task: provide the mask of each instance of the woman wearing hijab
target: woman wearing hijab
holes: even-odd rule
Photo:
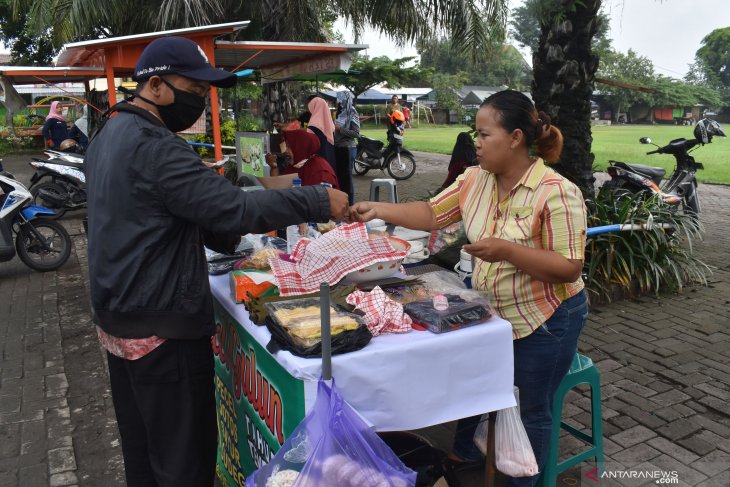
[[[66,121],[63,115],[63,109],[58,100],[51,103],[51,108],[43,126],[42,131],[43,136],[46,143],[49,148],[60,148],[62,142],[69,138],[68,133],[68,129]]]
[[[461,132],[458,136],[454,147],[452,153],[448,168],[448,174],[446,179],[436,193],[439,193],[450,186],[456,179],[460,175],[465,171],[467,167],[473,166],[477,164],[475,146],[472,138],[468,132]]]
[[[327,161],[318,154],[320,147],[319,139],[311,132],[304,130],[290,130],[283,133],[283,140],[287,146],[285,154],[288,161],[286,167],[280,170],[275,158],[266,158],[271,170],[270,175],[274,176],[290,174],[297,174],[302,181],[302,186],[315,185],[326,183],[339,190],[337,178],[334,171]]]
[[[310,118],[307,125],[307,129],[316,135],[320,142],[319,154],[329,163],[334,171],[336,164],[334,149],[334,135],[335,127],[330,112],[328,104],[323,98],[316,97],[311,99],[308,104],[308,110],[311,114]]]
[[[354,191],[353,164],[356,151],[357,139],[359,136],[360,124],[359,115],[353,104],[353,97],[350,91],[337,92],[338,110],[338,115],[334,123],[335,127],[334,140],[336,165],[335,169],[341,190],[348,193],[350,204],[354,204]]]

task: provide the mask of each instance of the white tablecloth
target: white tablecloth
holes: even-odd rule
[[[421,428],[461,418],[514,406],[512,330],[509,323],[499,317],[493,317],[485,323],[449,333],[436,334],[426,331],[413,331],[407,334],[383,335],[373,338],[366,347],[358,351],[332,356],[333,377],[344,399],[378,431],[407,430]],[[271,336],[266,327],[253,324],[245,307],[234,303],[230,296],[228,277],[224,275],[210,277],[213,295],[225,308],[261,345],[266,346]],[[321,373],[321,360],[302,358],[285,351],[279,351],[273,356],[294,377],[305,381],[305,394],[308,410],[313,400],[317,381]]]

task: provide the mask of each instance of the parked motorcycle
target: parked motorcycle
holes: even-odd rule
[[[61,224],[43,217],[55,215],[52,210],[40,206],[32,205],[32,194],[8,173],[0,172],[0,262],[9,261],[17,254],[26,265],[35,270],[43,272],[57,269],[65,263],[70,255],[72,242],[68,233]],[[15,240],[13,244],[13,234],[15,234]]]
[[[64,215],[66,211],[87,208],[86,187],[84,169],[84,158],[77,154],[68,153],[51,150],[46,150],[45,153],[49,160],[34,158],[28,163],[36,170],[31,179],[30,191],[35,204],[43,205],[55,211],[53,218],[59,218]]]
[[[665,146],[659,146],[653,143],[649,137],[640,138],[640,143],[654,145],[658,149],[647,152],[648,155],[655,154],[671,154],[676,160],[676,166],[674,172],[665,184],[660,184],[666,173],[664,168],[636,164],[632,164],[611,160],[607,172],[612,178],[604,184],[602,189],[613,191],[619,194],[634,194],[645,192],[659,196],[665,203],[677,206],[681,203],[685,211],[698,216],[701,210],[700,200],[697,187],[696,172],[704,168],[702,164],[697,162],[689,153],[698,145],[711,143],[713,136],[726,136],[718,122],[708,119],[702,119],[697,124],[694,131],[695,138],[689,140],[682,138],[672,140]]]
[[[388,144],[386,148],[384,143],[364,136],[360,136],[354,163],[354,173],[358,175],[364,175],[371,169],[387,170],[390,176],[397,180],[404,180],[409,178],[416,172],[416,164],[414,155],[408,150],[403,147],[403,131],[402,124],[391,126],[388,131]]]

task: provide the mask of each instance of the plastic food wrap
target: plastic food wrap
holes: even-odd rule
[[[256,471],[246,480],[246,487],[414,487],[416,480],[416,473],[406,467],[396,455],[341,397],[337,391],[334,379],[331,388],[320,379],[316,401],[312,409],[292,433],[269,463]]]
[[[467,289],[466,286],[456,273],[445,270],[423,274],[418,276],[420,282],[407,284],[399,286],[390,286],[382,290],[388,294],[391,299],[402,304],[431,299],[438,294],[449,294],[459,296],[466,301],[482,303],[485,307],[489,307],[490,302],[488,296],[483,292],[472,289]]]
[[[253,297],[275,295],[277,292],[276,286],[270,281],[274,278],[267,274],[248,271],[234,270],[229,273],[229,281],[232,300],[237,303],[244,303],[249,301]]]
[[[303,357],[321,356],[321,323],[319,297],[269,303],[265,304],[269,315],[265,322],[272,335],[272,342],[266,347],[271,351],[283,349]],[[362,348],[373,338],[361,316],[330,306],[330,316],[332,347],[332,354],[344,353]]]
[[[414,328],[420,326],[434,333],[441,333],[455,330],[474,325],[485,321],[491,317],[490,309],[481,302],[470,302],[457,295],[445,294],[449,308],[442,310],[435,309],[433,299],[412,302],[405,305],[403,310],[413,318]]]

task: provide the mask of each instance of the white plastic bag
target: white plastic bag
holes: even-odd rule
[[[485,414],[481,416],[480,421],[475,431],[473,439],[474,443],[483,455],[486,456],[487,454],[487,448],[489,425],[489,414]]]
[[[517,406],[498,411],[495,429],[495,446],[496,468],[506,475],[513,477],[529,477],[539,474],[535,456],[525,429],[520,417],[519,406],[519,394],[515,387],[515,394],[517,398]]]

